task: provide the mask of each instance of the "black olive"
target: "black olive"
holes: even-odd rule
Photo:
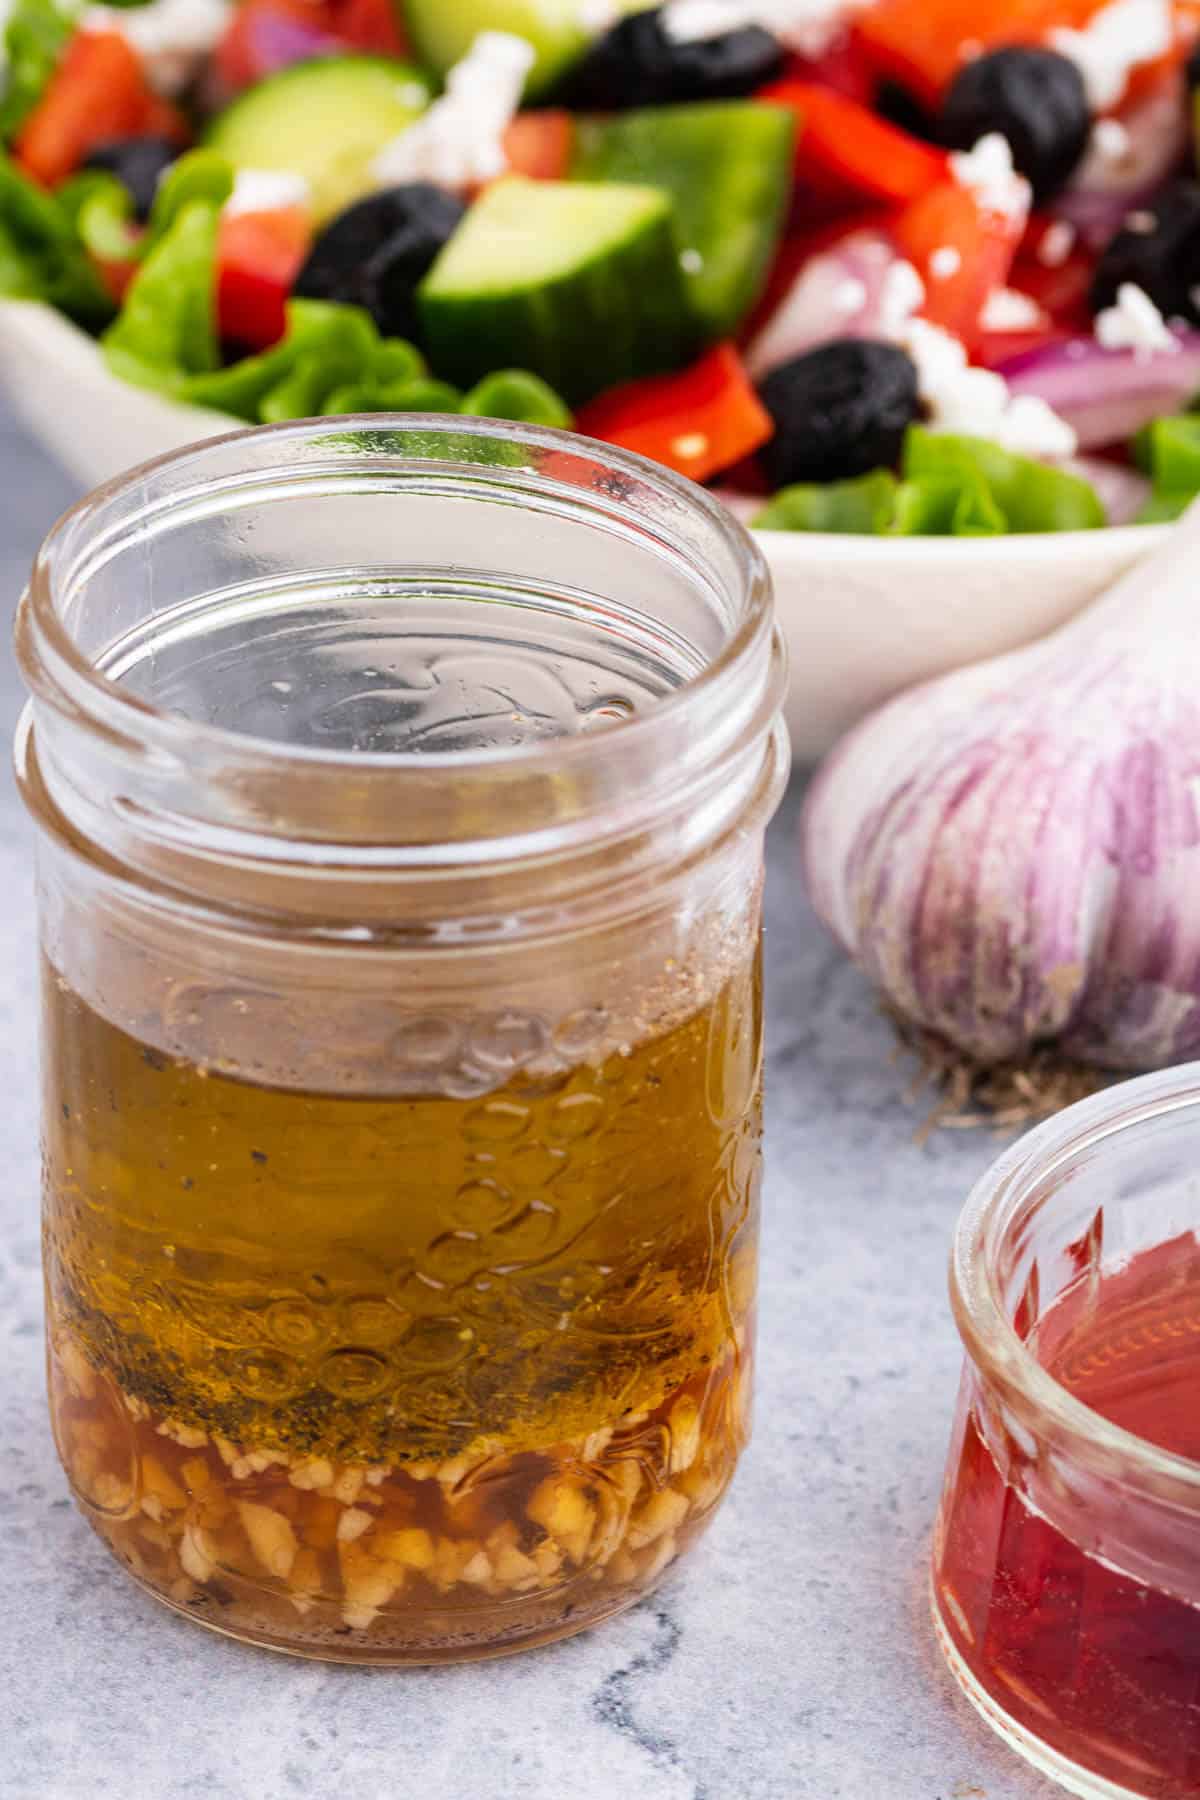
[[[599,37],[559,83],[554,97],[562,106],[612,111],[669,103],[740,97],[752,93],[782,70],[786,60],[782,44],[769,32],[757,26],[742,27],[705,39],[677,42],[664,27],[662,7],[625,17]]]
[[[1091,309],[1095,314],[1115,303],[1120,286],[1129,282],[1144,290],[1166,319],[1181,318],[1200,325],[1200,185],[1190,181],[1178,181],[1162,191],[1144,207],[1132,211],[1099,260],[1090,292]]]
[[[295,296],[355,304],[368,310],[384,337],[413,337],[417,329],[415,289],[462,218],[466,208],[456,197],[431,184],[413,183],[381,189],[356,202],[332,220],[317,237],[292,287]]]
[[[927,109],[919,98],[899,82],[889,78],[879,81],[874,94],[874,109],[880,116],[914,136],[932,144],[941,144],[941,127],[939,119]]]
[[[906,351],[887,342],[847,338],[820,345],[772,371],[759,386],[760,396],[776,427],[775,434],[760,455],[766,473],[776,488],[801,481],[830,481],[854,476],[897,463],[906,430],[920,415],[916,367]]]
[[[1055,51],[1033,46],[1012,46],[988,52],[963,65],[954,79],[944,101],[941,124],[943,141],[950,147],[968,150],[985,134],[996,132],[1008,140],[1016,169],[1030,181],[1035,201],[1041,202],[1064,186],[1087,148],[1092,118],[1082,75],[1074,62]]]
[[[132,197],[135,216],[144,223],[148,218],[162,173],[179,157],[179,147],[165,137],[150,135],[105,141],[93,147],[83,163],[84,168],[108,171],[120,180]]]
[[[1189,55],[1186,66],[1186,75],[1189,91],[1193,92],[1200,87],[1200,44],[1199,42]]]

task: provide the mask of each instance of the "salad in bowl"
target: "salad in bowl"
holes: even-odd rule
[[[1196,0],[673,0],[651,8],[624,0],[148,0],[143,5],[10,0],[0,115],[0,295],[49,306],[114,378],[190,412],[201,428],[330,412],[456,410],[563,425],[635,449],[719,488],[752,523],[773,531],[945,537],[1061,532],[1172,518],[1200,488],[1200,417],[1187,410],[1200,385],[1200,186],[1193,178],[1191,74],[1200,13]]]

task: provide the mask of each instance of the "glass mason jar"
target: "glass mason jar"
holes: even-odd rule
[[[1200,1063],[1122,1084],[1068,1110],[1019,1141],[978,1184],[960,1221],[952,1263],[952,1299],[968,1357],[933,1550],[934,1620],[951,1670],[986,1720],[1037,1768],[1086,1800],[1193,1800],[1200,1791],[1200,1104]]]
[[[765,567],[750,537],[706,494],[645,461],[560,434],[485,421],[412,417],[308,422],[235,435],[147,465],[83,501],[49,535],[18,617],[18,654],[33,697],[18,737],[19,778],[36,823],[44,973],[45,1234],[51,1403],[58,1449],[82,1510],[125,1566],[159,1599],[230,1635],[312,1656],[397,1663],[495,1654],[568,1634],[624,1607],[656,1581],[717,1508],[747,1436],[760,1154],[760,903],[763,832],[786,775],[782,663]]]

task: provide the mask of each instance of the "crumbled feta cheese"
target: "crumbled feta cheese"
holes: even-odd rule
[[[1040,307],[1028,296],[1017,290],[1002,287],[994,289],[989,293],[981,310],[980,323],[984,331],[1000,333],[1034,329],[1045,323],[1045,316]]]
[[[885,337],[899,337],[925,300],[924,284],[913,265],[903,260],[896,260],[886,271],[880,289],[878,313],[880,330]]]
[[[1137,284],[1126,282],[1118,286],[1116,304],[1098,313],[1094,325],[1094,335],[1103,348],[1114,350],[1131,349],[1138,355],[1148,355],[1157,351],[1176,352],[1180,346],[1154,302]]]
[[[1093,16],[1084,29],[1058,28],[1049,33],[1049,46],[1075,63],[1083,78],[1089,104],[1094,112],[1108,111],[1121,100],[1133,69],[1166,54],[1172,48],[1174,33],[1171,0],[1115,0]]]
[[[916,365],[920,398],[927,409],[927,428],[936,431],[960,432],[985,438],[1013,452],[1040,457],[1062,457],[1075,452],[1076,432],[1037,396],[1012,396],[1003,377],[996,372],[969,367],[964,347],[956,338],[924,320],[912,318],[900,339]]]
[[[152,0],[147,4],[123,9],[94,4],[83,13],[80,23],[83,29],[99,32],[115,32],[122,36],[137,54],[152,85],[162,93],[173,94],[186,87],[225,32],[233,9],[227,0]]]
[[[1030,184],[1015,171],[1010,145],[1000,133],[992,132],[980,139],[969,152],[953,153],[949,159],[952,173],[959,184],[972,192],[981,208],[1014,219],[1024,216],[1029,210],[1031,195]]]
[[[960,271],[962,261],[961,254],[954,246],[939,246],[931,255],[929,264],[932,274],[941,279],[948,279]]]
[[[475,38],[468,53],[448,73],[444,94],[414,123],[383,147],[371,165],[372,176],[380,186],[423,180],[455,190],[485,182],[502,174],[508,165],[501,139],[520,105],[526,77],[536,58],[535,49],[524,39],[509,33],[484,31]]]
[[[752,16],[754,9],[750,4],[742,4],[740,0],[670,0],[661,10],[661,22],[664,32],[672,41],[680,43],[702,41],[756,22]]]
[[[581,0],[577,16],[579,25],[584,31],[593,36],[600,36],[609,30],[623,15],[621,7],[616,4],[616,0]]]
[[[1080,194],[1113,194],[1114,203],[1119,203],[1122,193],[1135,194],[1160,185],[1163,175],[1163,139],[1161,131],[1153,133],[1153,149],[1149,149],[1151,138],[1140,132],[1135,133],[1117,119],[1105,118],[1096,122],[1090,132],[1086,152],[1072,175],[1072,190]]]
[[[865,306],[869,297],[865,283],[855,277],[848,277],[835,288],[832,297],[834,308],[840,313],[856,313]]]
[[[1120,120],[1113,118],[1104,118],[1097,120],[1091,131],[1089,148],[1102,161],[1110,164],[1119,163],[1127,157],[1131,148],[1131,139],[1128,129]]]
[[[1074,249],[1077,235],[1075,227],[1067,220],[1057,220],[1046,229],[1037,251],[1037,259],[1044,267],[1057,268],[1065,264]]]
[[[282,170],[241,169],[236,173],[233,189],[223,209],[227,216],[251,213],[276,211],[284,208],[307,206],[311,197],[310,184],[302,175]]]
[[[1157,214],[1147,209],[1136,209],[1125,216],[1123,223],[1124,228],[1140,235],[1149,235],[1157,229],[1158,223]]]
[[[871,0],[668,0],[661,13],[664,30],[676,42],[700,41],[755,24],[775,36],[788,48],[810,59],[824,54],[843,32],[850,21]]]
[[[1073,427],[1065,420],[1040,396],[1024,394],[1010,397],[1003,417],[993,425],[989,433],[1001,446],[1017,453],[1043,459],[1057,459],[1073,455],[1078,447],[1077,435]]]
[[[696,247],[687,247],[681,251],[679,258],[680,264],[685,273],[692,275],[696,275],[702,272],[704,265],[704,259],[702,254]]]

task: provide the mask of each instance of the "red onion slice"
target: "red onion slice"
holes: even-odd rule
[[[1124,443],[1154,418],[1184,409],[1200,390],[1200,331],[1176,330],[1177,351],[1106,350],[1089,337],[1075,337],[1022,353],[997,365],[1013,395],[1037,395],[1075,429],[1081,451]]]
[[[249,23],[248,42],[250,57],[256,70],[256,80],[304,60],[335,51],[340,47],[339,42],[316,24],[275,12],[265,10],[256,14]]]
[[[1180,165],[1189,145],[1189,114],[1181,79],[1177,77],[1118,119],[1128,138],[1128,152],[1116,159],[1101,154],[1098,137],[1066,189],[1052,204],[1051,211],[1074,225],[1085,245],[1102,250],[1121,226],[1127,213],[1151,203],[1161,187]]]
[[[881,300],[886,274],[897,258],[892,244],[878,232],[860,231],[851,233],[829,250],[810,258],[801,269],[788,292],[746,350],[746,367],[755,379],[817,345],[844,336],[877,336],[881,330]]]

